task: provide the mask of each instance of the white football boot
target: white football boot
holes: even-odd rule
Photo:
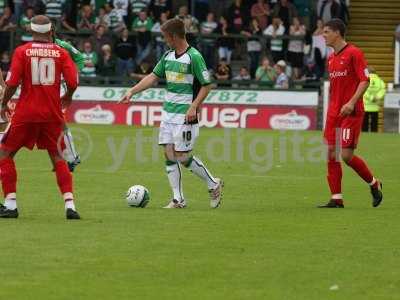
[[[209,191],[210,197],[210,207],[213,208],[217,208],[220,206],[222,199],[222,190],[224,185],[223,181],[219,178],[215,178],[218,184],[214,189],[210,189]]]
[[[184,208],[186,207],[186,203],[185,200],[181,201],[175,200],[177,199],[172,199],[169,203],[169,204],[162,208]]]

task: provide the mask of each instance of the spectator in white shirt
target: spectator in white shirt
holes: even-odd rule
[[[283,59],[284,55],[283,48],[283,40],[279,37],[283,35],[284,35],[285,31],[285,27],[284,27],[280,18],[278,17],[274,17],[271,25],[270,25],[264,30],[263,34],[266,36],[271,38],[270,43],[270,51],[274,62],[276,62]]]
[[[303,67],[303,59],[304,53],[303,51],[304,43],[302,39],[295,40],[294,39],[289,41],[288,50],[288,59],[293,70],[293,78],[298,80],[301,76],[301,70]],[[304,25],[302,25],[297,17],[294,17],[292,24],[289,32],[291,36],[302,38],[306,35],[306,29]]]
[[[289,79],[285,72],[286,70],[286,62],[283,60],[279,60],[275,65],[275,69],[278,75],[276,79],[275,86],[273,86],[277,89],[287,89],[289,86]]]

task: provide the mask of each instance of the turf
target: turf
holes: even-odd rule
[[[75,137],[82,152],[90,146],[85,137],[90,137],[93,149],[74,175],[77,203],[83,221],[65,221],[63,207],[46,153],[22,151],[16,157],[19,178],[18,195],[20,218],[16,220],[1,220],[0,265],[0,299],[329,299],[398,299],[400,292],[400,230],[398,192],[400,163],[399,158],[400,136],[388,134],[363,134],[358,151],[384,183],[385,200],[380,208],[372,208],[368,187],[347,167],[344,172],[345,209],[319,210],[314,205],[326,202],[329,196],[325,178],[325,163],[318,158],[321,152],[316,143],[321,132],[302,132],[298,136],[307,141],[296,150],[291,141],[294,133],[253,130],[231,130],[203,129],[195,151],[211,171],[226,181],[223,206],[215,211],[209,208],[207,189],[201,181],[188,172],[184,171],[184,187],[189,206],[186,210],[166,210],[160,208],[169,201],[170,195],[161,152],[139,136],[150,137],[157,133],[151,128],[140,129],[122,126],[75,126]],[[151,191],[151,201],[146,209],[128,208],[123,197],[127,189],[132,184],[143,184]],[[144,155],[136,157],[140,149],[142,145]],[[114,162],[115,156],[122,159],[120,164]]]

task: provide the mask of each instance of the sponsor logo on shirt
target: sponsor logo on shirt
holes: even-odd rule
[[[181,83],[185,83],[185,74],[173,72],[166,72],[166,77],[167,81]]]
[[[334,71],[329,73],[329,77],[332,79],[334,79],[340,77],[344,77],[348,75],[348,71],[347,69],[343,71]]]
[[[204,79],[204,80],[209,81],[210,81],[210,75],[208,71],[206,70],[205,69],[202,73],[202,75]]]

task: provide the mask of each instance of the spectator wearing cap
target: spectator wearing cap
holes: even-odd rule
[[[261,30],[265,30],[269,23],[271,23],[271,17],[272,13],[269,4],[264,0],[257,0],[257,2],[252,5],[251,10],[251,15],[252,17],[257,19],[259,26]]]
[[[200,47],[206,63],[208,69],[212,69],[214,67],[215,45],[215,39],[213,38],[207,38],[207,35],[209,35],[215,32],[218,26],[218,25],[215,21],[214,13],[210,12],[211,13],[208,13],[206,21],[201,23],[200,28],[200,29],[202,36],[202,41]]]
[[[116,42],[114,47],[117,59],[116,69],[118,76],[124,76],[128,75],[132,72],[134,67],[134,63],[133,59],[135,52],[135,43],[132,37],[129,36],[129,31],[125,28],[121,33],[119,38]]]
[[[136,65],[140,65],[141,62],[150,54],[151,48],[151,31],[154,24],[152,19],[148,16],[146,11],[144,10],[139,13],[139,16],[135,18],[132,25],[132,29],[137,33],[136,44],[137,52],[136,61]]]
[[[162,12],[159,19],[153,26],[151,30],[152,33],[156,34],[154,39],[155,41],[155,45],[156,57],[157,61],[159,61],[162,55],[166,52],[168,48],[161,33],[161,25],[167,21],[167,14],[166,12]]]
[[[285,89],[289,88],[289,79],[285,72],[286,72],[286,63],[284,60],[280,60],[275,64],[275,68],[277,75],[276,81],[274,87],[278,89]]]
[[[293,79],[300,79],[301,75],[301,70],[303,67],[303,59],[304,53],[303,51],[304,43],[302,39],[293,39],[289,41],[288,50],[288,59],[293,70]],[[304,25],[300,23],[299,19],[294,16],[292,25],[290,27],[290,35],[300,38],[304,38],[306,33],[306,29]]]
[[[276,62],[284,58],[283,40],[279,37],[283,36],[285,32],[285,28],[282,23],[281,19],[278,17],[274,17],[272,21],[272,24],[267,27],[264,31],[263,34],[268,37],[271,38],[270,41],[270,51],[274,62]]]

